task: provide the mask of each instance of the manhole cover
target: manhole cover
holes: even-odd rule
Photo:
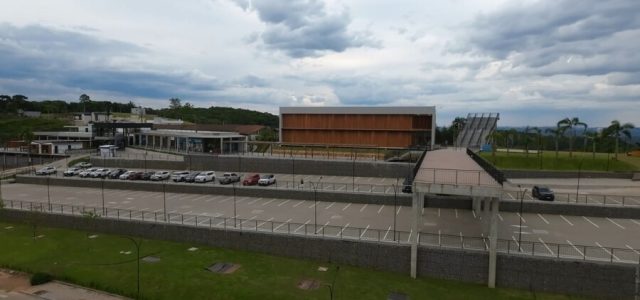
[[[387,300],[409,300],[409,298],[406,294],[398,292],[391,292],[388,296]]]
[[[239,269],[240,265],[235,264],[227,262],[219,262],[221,263],[217,263],[213,264],[207,268],[206,269],[210,271],[210,272],[222,274],[230,274],[234,272],[238,269]]]
[[[297,286],[299,289],[306,290],[314,290],[319,288],[320,287],[320,283],[318,280],[312,279],[304,279],[300,281]]]
[[[150,263],[155,263],[160,261],[160,259],[159,257],[151,256],[147,256],[141,259],[144,261]]]

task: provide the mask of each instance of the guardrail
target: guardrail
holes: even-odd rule
[[[497,186],[495,180],[483,170],[467,170],[451,169],[421,168],[418,172],[419,176],[415,179],[417,182],[438,184],[457,185],[482,186]]]
[[[581,194],[571,193],[562,193],[554,192],[555,197],[554,202],[569,203],[582,204],[598,206],[640,206],[640,196],[620,195]],[[521,191],[505,191],[502,199],[507,200],[513,200],[520,201],[521,199],[525,201],[541,201],[534,198],[531,191],[519,192]]]
[[[506,178],[503,172],[499,170],[493,165],[489,163],[473,151],[467,148],[467,154],[479,165],[491,176],[501,185],[506,181]]]
[[[86,215],[90,213],[94,216],[123,220],[132,220],[150,222],[157,222],[215,229],[261,232],[277,234],[298,235],[310,237],[343,239],[385,243],[410,244],[412,236],[416,233],[386,229],[376,229],[303,223],[234,218],[210,215],[194,215],[175,213],[165,213],[161,211],[143,211],[104,207],[104,208],[53,203],[12,200],[4,200],[4,208],[70,215]],[[550,243],[531,241],[524,241],[497,239],[497,251],[501,253],[540,257],[604,262],[638,264],[640,259],[640,251],[631,248],[627,249],[610,247]],[[485,237],[470,237],[462,235],[452,235],[437,233],[421,232],[418,237],[419,244],[423,246],[482,251],[488,251],[489,239]]]

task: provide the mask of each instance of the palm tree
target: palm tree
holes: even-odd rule
[[[490,136],[491,140],[492,148],[492,155],[494,166],[496,163],[496,157],[497,145],[497,141],[503,136],[502,133],[497,130],[496,130],[492,132]]]
[[[602,137],[602,132],[598,133],[600,132],[592,131],[594,132],[587,132],[585,135],[585,141],[588,139],[592,140],[592,158],[595,159],[596,148],[596,144]],[[586,147],[585,148],[585,153],[586,151]],[[585,144],[586,145],[586,141]]]
[[[558,126],[556,129],[547,128],[545,132],[550,133],[554,136],[555,148],[556,155],[556,159],[558,158],[559,154],[559,140],[564,134],[564,130],[565,132],[566,128]]]
[[[515,140],[518,134],[518,132],[517,130],[512,128],[505,132],[505,145],[507,149],[507,155],[509,155],[509,151],[510,147],[513,147],[515,143]],[[509,140],[511,140],[511,143],[509,143]]]
[[[605,129],[604,135],[614,137],[615,139],[615,150],[614,159],[617,160],[618,156],[619,146],[619,142],[621,134],[625,136],[630,139],[631,137],[631,129],[635,128],[632,123],[626,123],[621,125],[618,120],[613,120],[610,126]]]
[[[573,147],[573,143],[576,136],[576,127],[580,126],[584,127],[583,134],[586,132],[587,128],[587,124],[583,122],[580,121],[578,117],[571,118],[573,119],[567,118],[561,120],[557,123],[557,127],[563,127],[563,128],[571,130],[572,134],[569,138],[569,147],[570,155],[568,156],[572,157]]]

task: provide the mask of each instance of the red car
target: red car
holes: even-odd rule
[[[244,185],[256,185],[260,179],[260,178],[259,174],[252,174],[246,177],[245,178],[242,183]]]
[[[143,172],[136,172],[131,174],[130,174],[127,179],[130,180],[142,180],[145,173]]]

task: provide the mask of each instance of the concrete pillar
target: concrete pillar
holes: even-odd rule
[[[414,191],[412,198],[412,209],[411,244],[411,277],[415,279],[417,276],[417,257],[419,238],[419,234],[422,227],[423,222],[422,217],[422,209],[424,206],[424,193],[415,192],[415,186]]]
[[[496,197],[497,198],[488,198],[491,202],[490,232],[489,237],[489,267],[488,286],[491,288],[495,288],[496,280],[497,248],[498,228],[497,217],[499,209],[499,203],[500,199]]]
[[[224,151],[223,150],[223,139],[225,138],[220,138],[220,152],[222,155]]]
[[[491,198],[489,197],[483,197],[481,199],[483,203],[483,217],[482,215],[483,233],[484,235],[488,237],[490,229],[491,205]]]

